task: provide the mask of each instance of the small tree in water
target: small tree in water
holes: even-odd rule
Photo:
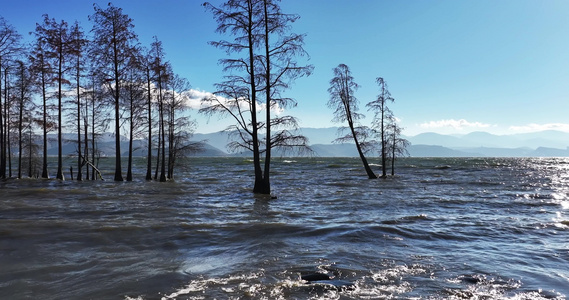
[[[395,172],[395,161],[397,157],[408,156],[409,154],[406,148],[410,145],[409,141],[401,137],[402,128],[398,126],[397,121],[395,117],[391,115],[387,120],[386,132],[387,139],[386,143],[387,147],[387,152],[391,161],[391,175],[394,176]]]
[[[355,91],[359,86],[354,80],[348,66],[343,63],[333,69],[334,76],[330,82],[330,87],[328,90],[330,97],[328,104],[330,108],[335,109],[333,122],[348,122],[349,133],[336,140],[336,142],[342,142],[353,139],[356,145],[357,150],[366,172],[369,178],[373,179],[377,178],[370,167],[364,154],[369,149],[369,145],[366,141],[370,131],[367,127],[359,125],[358,120],[362,119],[364,115],[357,112],[358,110],[358,100],[354,95]]]
[[[386,104],[389,102],[394,102],[394,98],[392,98],[385,81],[382,77],[378,77],[376,80],[380,88],[380,93],[377,98],[377,99],[367,104],[368,109],[375,113],[373,123],[373,130],[376,132],[380,139],[380,148],[382,167],[382,176],[384,179],[387,175],[387,162],[389,143],[388,145],[387,127],[388,119],[392,118],[392,113]]]

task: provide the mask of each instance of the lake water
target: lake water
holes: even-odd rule
[[[105,174],[107,181],[84,182],[28,179],[0,181],[0,299],[495,299],[565,299],[569,293],[569,159],[466,159],[462,158],[434,159],[405,158],[401,160],[395,178],[368,180],[359,160],[350,158],[292,158],[274,160],[272,183],[275,199],[252,195],[252,163],[244,158],[195,158],[183,169],[179,169],[176,181],[163,183],[144,181],[144,161],[138,161],[138,179],[133,182],[112,182],[112,172]],[[332,280],[311,282],[301,280],[301,275],[326,273]]]

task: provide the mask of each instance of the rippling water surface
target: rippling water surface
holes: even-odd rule
[[[164,183],[139,181],[119,183],[110,181],[112,174],[105,174],[108,181],[84,182],[28,179],[0,181],[0,299],[565,299],[569,293],[569,159],[402,159],[395,178],[368,180],[358,159],[305,158],[276,160],[273,166],[272,186],[277,200],[251,194],[251,163],[243,158],[197,158],[189,161],[187,169],[179,170],[176,181]],[[330,281],[304,282],[300,276],[314,273],[328,274]],[[136,171],[142,177],[145,172],[141,169]]]

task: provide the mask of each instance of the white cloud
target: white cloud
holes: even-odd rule
[[[186,105],[193,109],[199,109],[203,107],[201,101],[204,97],[209,96],[213,96],[213,93],[194,89],[189,90],[184,93],[187,95]],[[285,111],[283,108],[277,105],[276,107],[272,107],[273,112],[278,115]],[[266,104],[257,102],[258,112],[266,110]],[[223,102],[227,101],[227,99],[218,95],[217,98]],[[243,109],[246,109],[245,105],[247,104],[243,103]]]
[[[209,92],[192,89],[189,89],[191,90],[185,92],[187,96],[185,105],[193,109],[199,109],[203,107],[201,101],[204,97],[213,95],[213,93]]]
[[[554,123],[542,124],[530,123],[530,124],[519,126],[510,126],[509,129],[510,131],[521,132],[535,132],[549,130],[555,130],[569,132],[569,124],[565,123]]]
[[[445,120],[432,121],[418,125],[422,128],[428,129],[447,128],[451,128],[457,130],[463,130],[469,128],[469,129],[482,128],[487,128],[492,127],[492,125],[479,122],[470,122],[464,119],[457,120],[453,119],[449,119]]]

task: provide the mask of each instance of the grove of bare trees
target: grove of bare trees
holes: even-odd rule
[[[139,43],[132,18],[110,3],[103,8],[95,4],[93,14],[89,16],[92,27],[87,33],[76,21],[70,26],[66,20],[56,20],[45,14],[31,34],[33,40],[26,45],[17,30],[0,16],[0,178],[12,177],[12,149],[17,149],[17,177],[22,178],[25,166],[29,177],[50,178],[50,172],[55,172],[55,178],[64,180],[63,147],[71,142],[75,147],[75,172],[71,169],[72,179],[83,180],[102,178],[97,162],[100,155],[97,140],[112,126],[115,143],[115,181],[123,181],[121,136],[127,136],[129,144],[126,155],[128,159],[126,181],[132,180],[134,175],[132,171],[133,144],[134,138],[148,141],[148,164],[152,162],[152,157],[162,156],[155,161],[162,169],[160,182],[173,178],[178,159],[187,153],[201,147],[200,143],[190,141],[195,125],[187,113],[189,81],[174,73],[163,53],[159,51],[160,42],[156,37],[151,50],[145,50]],[[48,137],[52,131],[57,131],[57,170],[48,170],[48,144],[53,143]],[[161,149],[159,155],[152,149]]]

